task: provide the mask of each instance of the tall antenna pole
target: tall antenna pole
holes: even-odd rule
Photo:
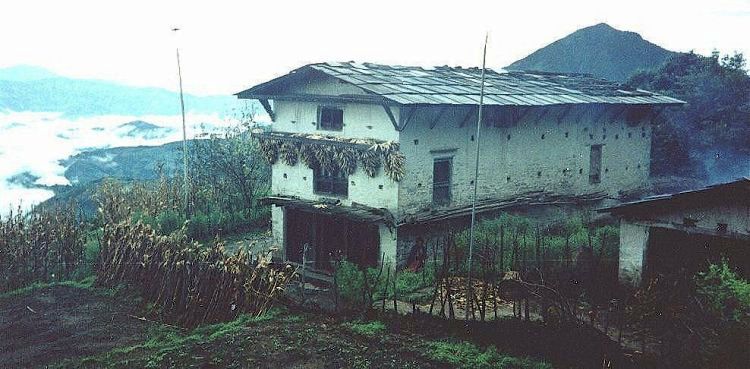
[[[480,155],[480,135],[482,119],[485,81],[486,63],[486,53],[487,49],[488,33],[486,33],[483,54],[480,93],[475,139],[476,145],[476,151],[475,170],[473,192],[470,231],[470,238],[468,260],[467,284],[466,289],[467,295],[465,313],[465,321],[469,321],[469,307],[473,300],[472,267],[472,259],[473,255],[475,226],[476,220],[476,206],[478,183]]]
[[[180,59],[179,46],[176,46],[176,57],[178,70],[179,86],[181,110],[183,138],[183,163],[184,207],[185,219],[189,217],[189,194],[188,177],[188,154],[186,132],[186,126],[185,111],[181,70]],[[173,28],[172,31],[176,33],[180,28]]]

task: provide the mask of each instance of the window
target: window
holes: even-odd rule
[[[331,171],[321,168],[316,168],[314,171],[314,181],[313,188],[315,193],[320,194],[326,194],[342,196],[348,196],[348,176],[344,173],[340,171]]]
[[[728,224],[724,223],[717,223],[717,229],[716,227],[717,233],[723,234],[727,233],[728,229]]]
[[[590,184],[596,184],[601,182],[601,175],[602,153],[602,145],[591,145],[590,150],[590,163],[589,180]]]
[[[687,227],[696,227],[697,223],[697,221],[698,220],[686,217],[684,218],[683,219],[683,225]]]
[[[442,158],[440,159],[435,159],[433,169],[433,204],[438,205],[446,205],[450,203],[451,199],[451,179],[452,163],[450,158]]]
[[[323,130],[330,130],[339,131],[343,129],[343,110],[339,108],[332,107],[328,107],[320,106],[318,112],[318,129]]]

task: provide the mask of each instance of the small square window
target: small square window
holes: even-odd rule
[[[316,168],[313,172],[313,189],[316,194],[324,194],[344,196],[348,196],[348,176],[346,173],[339,171],[331,171],[321,168]]]
[[[319,108],[318,121],[318,129],[322,130],[326,130],[341,131],[343,128],[343,110],[339,108],[331,107],[326,107],[324,106]]]
[[[716,227],[717,233],[727,233],[728,229],[728,224],[724,223],[717,223],[717,229]]]

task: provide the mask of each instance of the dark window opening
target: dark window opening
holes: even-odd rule
[[[629,132],[628,134],[628,138],[632,138],[632,132]]]
[[[343,129],[343,110],[339,108],[329,107],[320,107],[318,117],[318,129],[325,130],[332,130],[339,131]]]
[[[717,223],[717,227],[716,229],[718,233],[727,233],[728,229],[728,224],[724,223]]]
[[[418,145],[419,144],[419,140],[417,139],[414,140],[414,145]]]
[[[601,175],[602,153],[602,145],[591,145],[590,150],[590,161],[589,180],[590,184],[596,184],[601,182]]]
[[[511,181],[511,177],[509,176],[506,177],[506,182],[510,182]]]
[[[568,138],[569,136],[569,132],[565,132],[565,138]]]
[[[507,136],[507,140],[510,140],[511,139],[511,135],[509,133]]]
[[[542,134],[541,137],[542,140],[545,139],[545,134]]]
[[[314,192],[318,194],[326,194],[344,196],[348,196],[348,176],[343,172],[337,170],[331,171],[321,168],[316,168],[314,171]]]
[[[438,205],[446,205],[450,203],[451,199],[451,178],[452,164],[451,159],[437,159],[434,161],[433,172],[433,204]]]

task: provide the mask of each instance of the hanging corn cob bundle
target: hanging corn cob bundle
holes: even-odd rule
[[[293,166],[297,164],[300,150],[299,146],[300,145],[292,142],[285,142],[280,145],[279,150],[279,155],[283,162],[289,166]]]
[[[319,164],[321,168],[331,171],[335,171],[341,167],[339,162],[336,159],[336,148],[332,146],[326,145],[314,145],[314,151],[317,163]]]
[[[405,158],[401,151],[393,150],[386,153],[384,164],[384,170],[387,175],[394,181],[399,181],[404,178],[405,172]]]
[[[360,151],[360,155],[359,159],[362,166],[362,168],[369,177],[375,177],[382,163],[381,156],[379,152],[374,148],[364,150]]]
[[[309,168],[313,168],[317,166],[317,160],[315,154],[315,150],[313,145],[307,144],[302,144],[299,149],[299,153],[300,161],[305,164]]]
[[[341,170],[348,175],[352,174],[356,171],[357,165],[357,151],[353,148],[342,148],[336,151],[336,162],[338,163]]]
[[[405,157],[399,150],[399,144],[395,142],[381,142],[372,140],[350,139],[317,135],[295,134],[287,137],[294,139],[305,138],[310,140],[302,143],[286,141],[284,137],[275,138],[259,136],[258,138],[263,155],[269,163],[273,164],[280,158],[285,163],[293,167],[299,160],[311,169],[320,167],[330,171],[341,171],[350,175],[354,173],[359,164],[368,176],[375,177],[379,169],[384,164],[385,174],[395,181],[400,181],[405,173]],[[350,147],[330,144],[326,141],[344,142],[361,146],[359,147]],[[367,148],[361,147],[370,144]]]
[[[269,164],[274,164],[278,160],[279,154],[279,149],[281,145],[280,140],[270,139],[263,139],[259,140],[260,148],[262,154]]]

